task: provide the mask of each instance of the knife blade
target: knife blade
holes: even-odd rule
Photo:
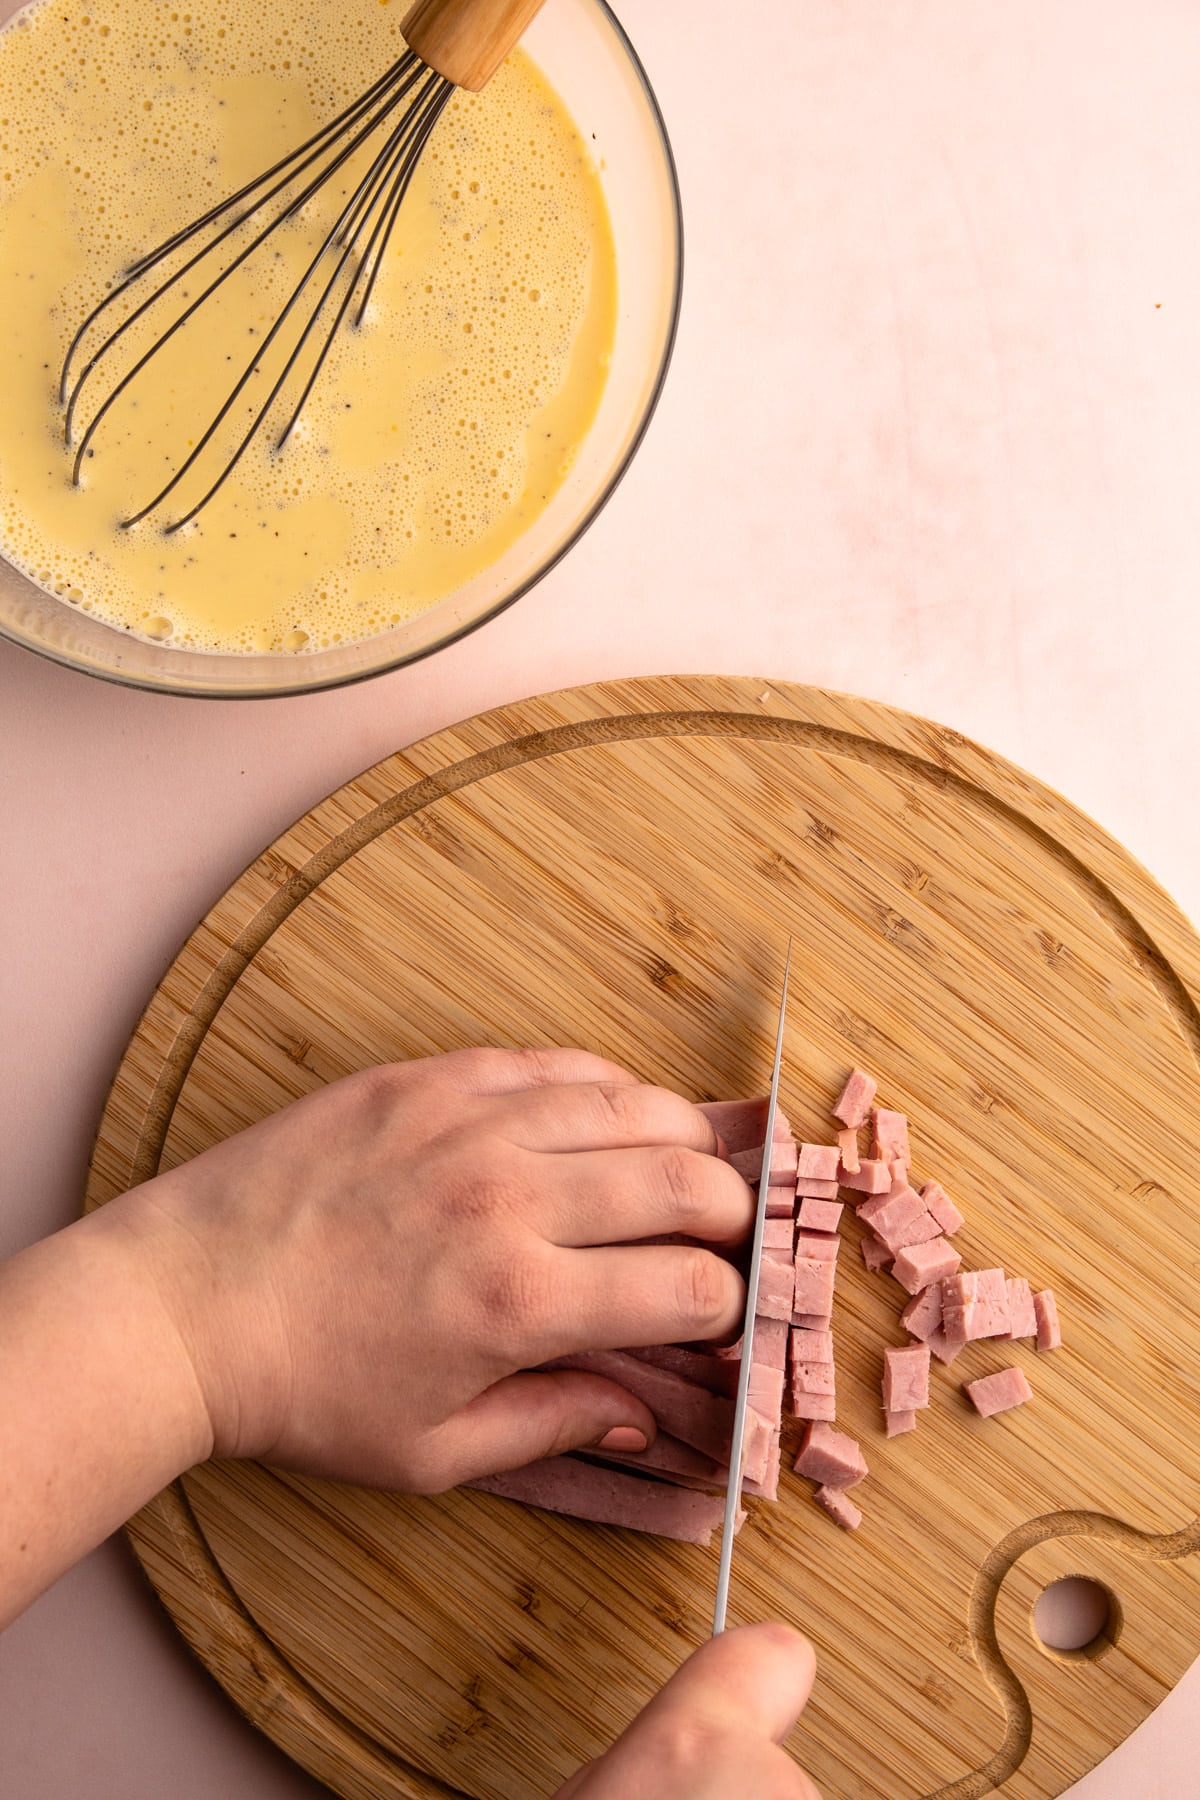
[[[712,1636],[719,1635],[725,1628],[735,1523],[740,1507],[743,1477],[744,1448],[755,1321],[772,1157],[787,1008],[792,941],[789,937],[783,980],[751,1254],[747,1278],[746,1308],[742,1336],[742,1351],[729,1456],[729,1473],[714,1612]]]

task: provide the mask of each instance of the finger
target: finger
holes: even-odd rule
[[[782,1744],[808,1701],[817,1667],[812,1645],[794,1629],[780,1622],[765,1622],[727,1631],[703,1645],[682,1665],[641,1718],[658,1708],[660,1718],[672,1718],[679,1714],[706,1721],[710,1727],[737,1727]]]
[[[631,1150],[595,1151],[558,1156],[546,1167],[552,1178],[539,1188],[541,1226],[550,1240],[562,1246],[577,1247],[629,1242],[670,1233],[679,1233],[721,1245],[734,1245],[746,1237],[754,1218],[754,1199],[747,1184],[728,1164],[713,1156],[672,1145]]]
[[[700,1108],[721,1137],[730,1153],[736,1153],[761,1146],[765,1133],[768,1102],[766,1097],[757,1099],[702,1103]],[[778,1107],[775,1122],[775,1136],[781,1138],[791,1136],[789,1121]]]
[[[817,1789],[787,1753],[777,1745],[739,1730],[717,1738],[708,1731],[682,1721],[669,1730],[659,1726],[632,1741],[622,1738],[601,1758],[576,1773],[554,1800],[627,1800],[653,1795],[654,1800],[745,1800],[821,1800]]]
[[[444,1424],[437,1433],[437,1459],[449,1469],[454,1483],[514,1469],[535,1461],[586,1446],[597,1446],[614,1431],[624,1434],[607,1447],[635,1451],[654,1443],[657,1427],[649,1409],[619,1384],[597,1375],[572,1371],[553,1373],[519,1373],[496,1382]]]
[[[710,1155],[717,1154],[718,1135],[699,1107],[667,1089],[626,1081],[616,1083],[603,1079],[521,1093],[498,1101],[493,1116],[496,1129],[513,1144],[545,1154],[675,1144]]]
[[[750,1792],[784,1800],[814,1800],[816,1789],[778,1748],[809,1700],[816,1662],[811,1645],[788,1626],[772,1623],[745,1627],[714,1638],[689,1658],[602,1758],[574,1776],[564,1792],[572,1800],[604,1800],[647,1790],[652,1777],[659,1800],[695,1800]]]
[[[516,1049],[481,1047],[446,1053],[429,1061],[436,1066],[439,1073],[464,1095],[479,1097],[516,1094],[532,1090],[590,1083],[608,1083],[618,1086],[637,1085],[637,1078],[616,1064],[584,1050],[568,1047],[529,1047]]]
[[[547,1348],[538,1360],[578,1350],[666,1344],[719,1338],[742,1327],[746,1286],[734,1266],[709,1250],[694,1246],[627,1246],[559,1251],[563,1266],[554,1348]]]

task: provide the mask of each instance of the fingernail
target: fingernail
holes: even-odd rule
[[[597,1447],[604,1450],[633,1453],[643,1452],[647,1447],[647,1438],[638,1428],[617,1426],[611,1429],[599,1440]]]

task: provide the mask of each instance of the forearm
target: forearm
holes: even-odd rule
[[[192,1366],[121,1210],[128,1203],[119,1201],[0,1265],[0,1629],[61,1574],[179,1474],[211,1453],[211,1429]]]

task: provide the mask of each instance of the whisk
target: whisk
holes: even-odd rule
[[[352,326],[361,326],[400,210],[425,147],[456,88],[481,91],[542,5],[544,0],[416,0],[400,27],[408,49],[358,99],[286,156],[137,260],[81,324],[66,354],[60,384],[66,446],[75,450],[71,479],[76,486],[99,429],[119,397],[236,270],[376,136],[380,139],[369,164],[235,384],[189,452],[159,492],[121,523],[132,527],[162,506],[207,456],[217,470],[198,500],[163,527],[173,533],[196,517],[226,482],[293,379],[302,385],[273,449],[280,450],[296,425],[337,335],[353,313]],[[83,390],[98,370],[103,375],[126,333],[171,295],[187,302],[93,407],[81,431]],[[230,448],[216,449],[225,424],[289,319],[297,320],[296,339],[265,399],[249,407],[250,422]],[[93,350],[85,349],[112,309],[124,300],[131,308]],[[191,275],[203,286],[194,298],[179,286]],[[72,365],[81,354],[87,358],[72,382]]]

